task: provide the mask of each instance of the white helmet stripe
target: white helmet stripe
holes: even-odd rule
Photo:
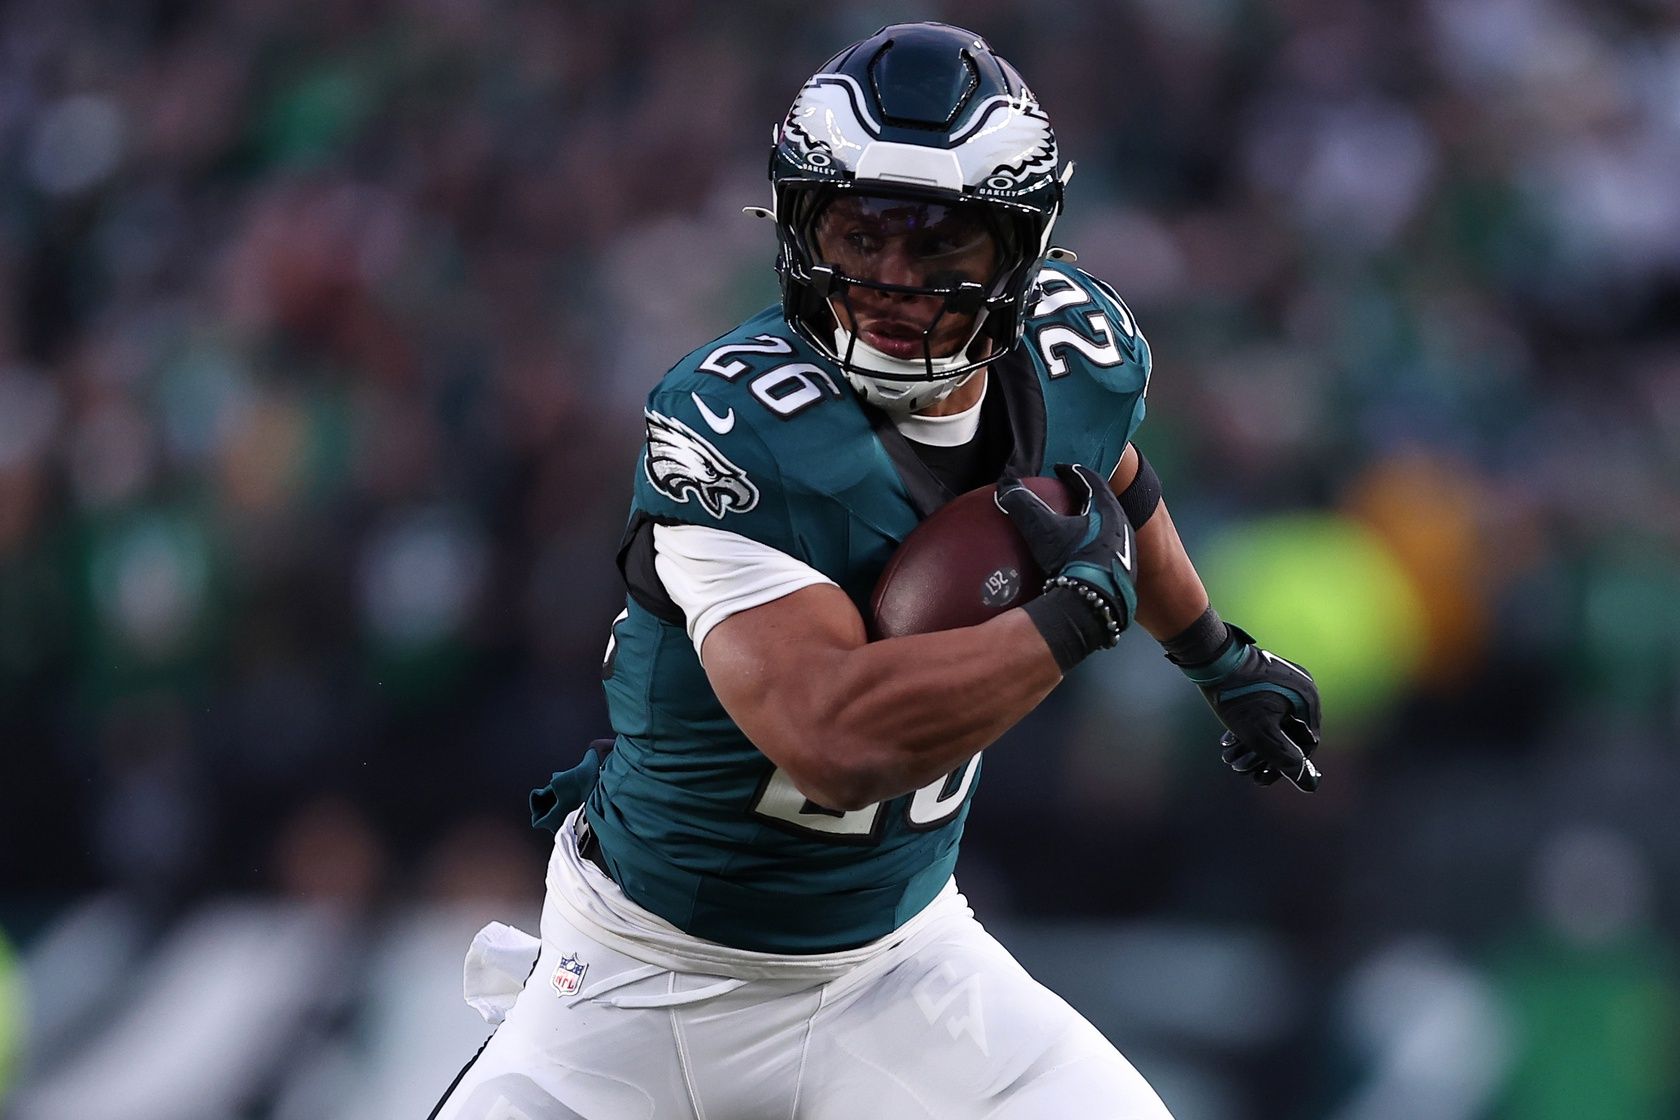
[[[873,160],[865,164],[865,152],[879,142],[884,126],[867,112],[861,89],[853,77],[842,74],[821,74],[812,78],[801,90],[785,121],[786,137],[807,154],[820,152],[819,162],[825,166],[836,163],[860,177],[898,179],[909,182],[936,182],[945,189],[983,187],[1007,193],[1054,172],[1059,157],[1048,119],[1030,91],[1024,89],[1017,95],[994,95],[977,106],[968,124],[951,138],[951,147],[943,149],[922,145],[894,145],[927,153],[941,152],[956,158],[958,183],[952,187],[950,174],[941,168],[939,174],[930,176],[926,166],[900,175],[880,175]]]

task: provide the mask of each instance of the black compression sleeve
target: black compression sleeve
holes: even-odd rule
[[[1138,470],[1134,479],[1119,496],[1121,506],[1134,530],[1141,530],[1159,505],[1162,497],[1161,483],[1158,476],[1140,450],[1138,456]]]
[[[1033,621],[1049,647],[1058,666],[1064,674],[1094,651],[1112,644],[1113,640],[1102,617],[1083,601],[1078,592],[1067,587],[1050,587],[1041,595],[1025,605],[1023,609]]]
[[[1161,643],[1170,661],[1182,666],[1198,666],[1211,662],[1223,652],[1230,639],[1230,629],[1210,605],[1205,612],[1185,630]]]

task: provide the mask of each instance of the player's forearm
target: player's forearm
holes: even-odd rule
[[[1164,500],[1137,534],[1139,558],[1137,623],[1160,642],[1179,634],[1198,619],[1210,604],[1208,594],[1179,537]]]
[[[1030,619],[1016,609],[978,626],[870,643],[843,654],[809,708],[809,731],[825,755],[820,782],[830,798],[846,802],[829,808],[855,808],[915,790],[958,768],[1033,709],[1058,684],[1062,675]]]

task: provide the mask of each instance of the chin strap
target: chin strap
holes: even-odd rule
[[[914,412],[942,400],[968,380],[975,371],[941,380],[904,381],[890,380],[870,376],[874,372],[926,373],[927,363],[904,361],[879,352],[837,325],[835,331],[835,346],[845,378],[868,403],[891,413]],[[942,373],[941,366],[959,366],[968,360],[963,352],[950,358],[933,360],[933,373]]]
[[[877,383],[870,382],[854,373],[848,372],[844,375],[861,397],[872,405],[891,415],[898,416],[911,415],[944,399],[955,389],[942,385],[931,385],[911,391],[900,397],[888,397],[882,394]]]
[[[848,380],[859,393],[872,404],[894,416],[911,416],[946,399],[972,380],[975,375],[981,373],[982,369],[975,369],[961,376],[943,382],[927,383],[916,387],[901,397],[887,399],[879,395],[880,382],[859,383],[864,379],[855,374],[846,374]]]
[[[907,381],[878,377],[873,374],[926,375],[930,363],[896,359],[873,348],[836,324],[834,330],[834,348],[845,377],[867,402],[889,412],[915,412],[947,397],[984,367],[978,367],[942,379]],[[973,338],[956,355],[931,361],[934,376],[959,368],[972,360],[967,354],[975,344]],[[974,339],[979,337],[982,321],[976,321]]]
[[[977,319],[973,333],[967,345],[951,356],[927,361],[895,358],[880,351],[859,339],[843,327],[836,325],[834,332],[836,354],[840,356],[844,364],[866,377],[873,373],[913,377],[930,373],[936,378],[943,374],[952,373],[970,361],[966,353],[979,333],[984,321]]]

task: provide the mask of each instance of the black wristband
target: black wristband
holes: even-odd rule
[[[1141,530],[1160,504],[1162,496],[1160,479],[1140,450],[1138,456],[1138,471],[1133,480],[1119,496],[1120,505],[1134,531]]]
[[[1058,666],[1064,674],[1097,649],[1106,648],[1113,643],[1106,619],[1090,607],[1075,589],[1064,586],[1052,586],[1022,608],[1032,620],[1049,647]]]
[[[1169,660],[1179,666],[1196,666],[1212,662],[1223,652],[1231,639],[1230,628],[1210,605],[1205,612],[1185,630],[1161,643]]]

